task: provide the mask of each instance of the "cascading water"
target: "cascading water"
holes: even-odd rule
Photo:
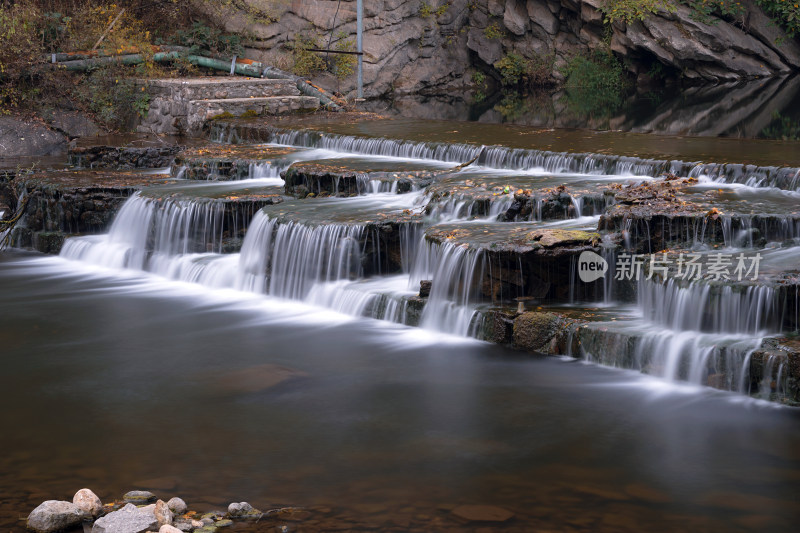
[[[494,264],[480,248],[427,241],[421,223],[393,224],[351,222],[351,218],[287,216],[258,210],[242,224],[227,220],[223,203],[207,199],[149,199],[136,194],[124,204],[107,236],[68,239],[61,255],[107,266],[146,270],[173,279],[302,301],[348,314],[408,323],[456,335],[475,335],[485,312],[478,309],[488,300],[507,306],[510,298],[526,294],[519,261],[520,278],[511,285],[492,285]],[[623,182],[631,176],[654,177],[662,173],[702,175],[704,180],[726,180],[751,186],[797,188],[797,171],[765,167],[719,166],[590,154],[573,154],[462,144],[412,142],[297,131],[272,130],[269,142],[311,148],[315,154],[356,154],[458,163],[477,157],[479,176],[483,168],[515,171],[514,180],[546,183],[519,217],[504,217],[516,199],[503,185],[504,176],[492,170],[476,189],[440,196],[415,191],[404,205],[397,204],[398,180],[359,177],[356,194],[376,195],[388,208],[419,212],[427,207],[426,225],[505,220],[528,224],[532,230],[593,230],[614,195],[598,194],[596,184],[612,177]],[[639,369],[672,381],[684,381],[748,393],[751,386],[749,371],[751,356],[765,335],[779,333],[783,322],[781,296],[766,285],[738,288],[701,282],[685,284],[644,280],[638,286],[637,318],[581,342],[587,359],[615,366]],[[723,215],[719,223],[725,245],[754,246],[754,235],[791,239],[800,237],[800,223],[793,219],[766,219],[755,216],[734,223]],[[777,358],[766,361],[760,392],[780,386],[785,364]],[[686,241],[706,248],[707,220],[697,220],[668,233],[686,233]],[[620,235],[629,249],[652,231],[646,220],[639,226],[626,219]],[[585,292],[579,291],[575,256],[570,263],[569,294],[560,294],[561,303],[578,307]],[[247,179],[277,179],[283,163],[249,164]],[[619,288],[611,275],[605,277],[602,294],[607,307],[614,305]],[[245,233],[240,252],[226,254],[223,243],[230,233]],[[612,266],[619,246],[604,234],[601,255]],[[349,205],[348,215],[361,209],[357,198],[336,198],[336,205]],[[302,201],[322,211],[334,205],[331,198]],[[431,294],[425,299],[417,297],[422,280],[432,280]],[[457,173],[449,173],[440,192],[461,179]],[[558,182],[573,179],[580,185],[565,191]],[[387,231],[396,232],[391,250],[387,250]],[[502,268],[515,272],[518,266],[507,262]],[[560,175],[553,187],[547,173]],[[391,268],[386,269],[386,257],[394,255]]]
[[[471,250],[463,246],[457,246],[446,242],[441,244],[425,242],[421,247],[410,277],[410,289],[418,288],[421,280],[433,280],[431,292],[421,318],[421,325],[427,328],[466,336],[473,333],[477,312],[473,306],[477,291],[475,286],[482,273],[483,257],[479,250]]]
[[[674,160],[660,160],[623,156],[586,153],[566,153],[492,146],[437,142],[423,142],[381,138],[361,137],[303,130],[283,130],[275,128],[268,131],[262,129],[254,133],[259,137],[256,141],[370,155],[432,160],[456,163],[462,163],[478,157],[476,164],[495,169],[524,170],[538,170],[551,173],[563,173],[593,175],[646,176],[652,177],[668,174],[680,176],[701,177],[722,183],[738,183],[758,187],[771,187],[793,191],[800,189],[800,168],[689,162]],[[218,142],[238,142],[242,140],[242,131],[222,124],[212,134]]]

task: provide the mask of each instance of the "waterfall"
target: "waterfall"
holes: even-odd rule
[[[478,294],[477,285],[483,274],[483,255],[480,250],[472,250],[464,246],[457,246],[447,242],[441,244],[426,242],[419,251],[415,265],[411,272],[409,289],[418,288],[420,280],[432,280],[432,289],[421,318],[421,325],[427,328],[464,336],[473,334],[477,312],[472,305],[476,301]]]
[[[304,130],[284,130],[277,128],[250,128],[246,125],[231,126],[223,124],[215,126],[212,137],[218,141],[232,143],[246,141],[265,142],[311,148],[317,148],[368,155],[388,156],[409,159],[422,159],[461,164],[477,156],[476,164],[494,169],[538,171],[559,174],[563,173],[593,175],[640,176],[654,177],[665,174],[694,177],[725,183],[738,183],[758,187],[771,187],[789,190],[800,190],[800,169],[784,167],[688,162],[677,160],[662,160],[604,154],[553,152],[541,150],[508,148],[501,146],[458,143],[412,141],[395,139],[363,137]]]

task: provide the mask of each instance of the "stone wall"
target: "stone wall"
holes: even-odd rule
[[[696,21],[688,7],[678,6],[677,12],[660,14],[629,25],[619,22],[606,29],[598,0],[376,0],[365,2],[364,70],[365,94],[369,97],[410,94],[440,94],[467,90],[473,85],[472,73],[479,70],[497,78],[493,65],[512,50],[529,59],[554,54],[554,77],[562,77],[559,70],[571,56],[607,43],[635,74],[643,74],[656,62],[693,81],[713,82],[771,76],[800,69],[800,43],[787,38],[751,0],[742,0],[747,12],[741,21],[714,20],[711,25]],[[341,32],[354,40],[356,1],[242,0],[251,12],[230,11],[211,2],[198,3],[210,16],[235,33],[246,30],[255,36],[247,55],[286,69],[289,65],[288,46],[299,33],[315,32],[324,47],[333,34],[333,48]],[[355,87],[355,75],[340,83],[329,74],[314,78],[322,86],[351,94]],[[260,13],[279,14],[279,22],[270,24],[258,23]]]
[[[208,119],[225,112],[240,114],[246,111],[252,111],[258,114],[275,114],[318,107],[319,103],[315,98],[302,97],[294,82],[287,80],[226,77],[209,77],[185,79],[161,79],[142,81],[151,98],[148,114],[137,127],[137,131],[144,133],[183,134],[197,134]]]

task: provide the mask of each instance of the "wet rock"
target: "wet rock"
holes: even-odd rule
[[[49,500],[42,503],[31,512],[27,520],[27,528],[40,533],[52,533],[74,527],[81,523],[88,515],[74,503],[63,501]]]
[[[240,502],[238,503],[231,503],[228,507],[228,513],[231,517],[242,518],[251,518],[258,517],[262,515],[261,511],[252,507],[249,503],[245,502]]]
[[[123,496],[123,500],[127,503],[132,503],[136,505],[140,505],[149,503],[153,502],[157,499],[155,495],[151,492],[147,491],[141,491],[137,490],[135,491],[131,491],[127,493]]]
[[[128,503],[123,507],[98,519],[92,527],[92,533],[142,533],[151,530],[156,530],[160,527],[157,519],[154,513],[155,505],[149,505],[144,507],[138,508],[132,503]]]
[[[106,171],[53,171],[17,175],[11,184],[16,197],[28,196],[29,200],[25,208],[23,217],[14,229],[12,236],[12,244],[17,247],[37,249],[46,253],[58,253],[66,235],[103,233],[107,230],[120,206],[133,193],[149,185],[164,183],[165,176]]]
[[[499,507],[487,505],[462,505],[452,510],[451,513],[458,518],[471,522],[495,522],[500,523],[505,522],[513,518],[514,514],[506,509]]]
[[[421,280],[420,285],[419,298],[427,298],[430,294],[432,286],[432,280]]]
[[[153,512],[156,519],[160,525],[171,525],[173,522],[173,514],[169,507],[167,503],[159,499],[156,503]]]
[[[428,229],[425,234],[427,242],[441,246],[443,253],[456,247],[467,250],[467,253],[458,252],[457,256],[470,257],[474,254],[480,254],[481,269],[473,276],[471,294],[479,295],[496,304],[521,296],[534,296],[544,298],[568,298],[571,294],[576,297],[594,298],[602,288],[601,282],[581,283],[573,266],[582,252],[587,251],[599,252],[599,233],[576,230],[532,229],[531,224],[519,223],[501,224],[441,224]]]
[[[780,389],[784,396],[774,399],[792,404],[800,404],[800,340],[783,337],[764,338],[760,347],[750,355],[750,390],[758,391],[763,382],[768,382],[773,393]],[[781,382],[777,382],[780,376]]]
[[[509,310],[487,310],[483,315],[481,338],[486,341],[501,344],[511,344],[513,340],[513,332],[515,313]]]
[[[235,523],[231,520],[227,519],[222,519],[215,522],[214,521],[214,526],[218,528],[228,527],[233,525]]]
[[[267,169],[268,165],[287,164],[287,157],[299,149],[288,147],[261,147],[229,145],[211,145],[200,148],[185,149],[175,156],[171,169],[171,175],[182,179],[223,181],[249,179],[258,177],[257,173]]]
[[[192,520],[179,519],[175,519],[172,527],[184,532],[191,531],[196,528],[192,524]]]
[[[183,147],[175,145],[152,147],[141,147],[98,145],[94,146],[79,146],[69,149],[70,163],[75,166],[81,168],[127,170],[148,168],[152,169],[169,167],[175,157]]]
[[[103,511],[103,504],[99,497],[88,488],[82,488],[73,496],[73,502],[79,509],[92,516],[96,517]]]
[[[649,253],[674,247],[693,246],[700,244],[725,244],[731,246],[738,240],[740,244],[756,246],[767,241],[782,241],[800,236],[800,214],[796,210],[796,205],[781,205],[777,196],[761,205],[759,213],[752,213],[750,208],[742,210],[742,200],[729,190],[697,187],[697,179],[668,175],[662,179],[624,186],[618,184],[612,185],[617,203],[609,208],[601,217],[598,226],[599,230],[619,232],[628,250],[643,253]]]
[[[176,515],[180,515],[185,514],[188,508],[186,503],[181,498],[177,497],[172,497],[167,503],[168,508]]]
[[[527,312],[520,315],[514,320],[513,331],[513,346],[530,351],[541,351],[554,337],[563,323],[562,319],[558,314],[547,312]]]

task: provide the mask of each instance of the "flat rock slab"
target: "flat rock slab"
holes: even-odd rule
[[[426,232],[426,240],[436,243],[449,243],[456,246],[463,246],[493,254],[510,253],[523,255],[530,254],[549,257],[570,256],[596,247],[600,239],[599,233],[580,230],[574,230],[543,228],[534,223],[521,223],[489,224],[442,224],[431,227]]]
[[[158,184],[173,183],[167,175],[146,173],[130,171],[95,170],[70,170],[66,171],[54,171],[20,175],[16,177],[15,182],[17,186],[24,185],[30,190],[34,188],[64,191],[99,190],[129,190],[134,191],[149,186]]]
[[[354,196],[373,191],[372,182],[378,182],[379,190],[399,192],[408,192],[430,185],[436,177],[447,169],[440,165],[411,162],[401,162],[367,158],[336,158],[325,160],[305,161],[292,164],[282,175],[286,183],[287,194],[302,198],[312,194],[316,196]]]
[[[578,280],[575,266],[578,256],[585,251],[599,252],[600,235],[596,232],[547,228],[535,223],[471,223],[467,224],[440,224],[426,230],[425,237],[429,243],[446,248],[457,247],[479,255],[483,266],[476,270],[474,278],[470,281],[476,294],[495,304],[518,297],[535,295],[544,299],[578,297],[596,298],[600,287],[597,282],[584,284]],[[434,288],[437,282],[434,278]]]
[[[130,503],[119,510],[108,514],[97,520],[92,527],[92,533],[143,533],[147,531],[157,531],[159,528],[159,524],[154,513],[155,509],[154,504],[139,508]]]
[[[251,165],[280,164],[288,165],[292,160],[292,155],[303,151],[303,149],[289,147],[234,145],[211,145],[209,146],[185,150],[176,155],[172,166],[171,175],[185,179],[226,181],[251,178]]]
[[[600,230],[623,232],[632,250],[651,252],[673,247],[695,246],[699,244],[723,244],[732,247],[739,232],[756,232],[748,237],[752,245],[762,239],[766,241],[781,241],[800,238],[800,205],[795,197],[781,191],[766,189],[748,189],[716,188],[713,183],[702,183],[693,178],[656,180],[628,186],[613,186],[616,203],[603,214],[598,225]]]

